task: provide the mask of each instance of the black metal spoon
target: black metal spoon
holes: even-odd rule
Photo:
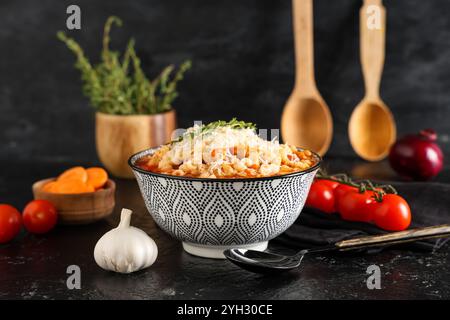
[[[274,273],[292,270],[300,266],[303,259],[306,254],[334,251],[345,251],[359,249],[363,249],[404,243],[433,238],[441,238],[450,236],[450,225],[440,225],[431,227],[414,229],[381,235],[361,237],[337,242],[333,245],[303,250],[294,255],[290,256],[244,249],[229,249],[224,251],[225,257],[233,263],[246,270],[257,273]]]

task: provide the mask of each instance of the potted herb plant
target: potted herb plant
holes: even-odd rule
[[[90,99],[90,103],[96,111],[96,145],[99,158],[105,167],[113,174],[118,177],[131,178],[133,174],[127,163],[129,156],[141,150],[167,143],[176,127],[176,115],[172,104],[178,94],[176,90],[177,83],[182,79],[184,74],[191,66],[191,61],[185,61],[175,73],[173,64],[167,67],[154,80],[149,80],[142,70],[140,60],[135,51],[133,38],[129,41],[125,51],[121,57],[119,52],[109,50],[110,36],[110,31],[113,24],[121,26],[122,22],[119,18],[113,16],[108,18],[104,26],[103,45],[100,62],[95,65],[91,64],[78,43],[61,31],[57,33],[57,37],[74,53],[77,59],[75,66],[81,73],[83,85],[83,93]]]

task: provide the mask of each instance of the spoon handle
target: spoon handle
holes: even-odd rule
[[[314,73],[314,62],[313,39],[313,0],[292,0],[293,12],[293,25],[295,49],[296,77],[295,83],[296,87],[301,87],[303,91],[314,90],[315,86]]]
[[[443,225],[430,227],[413,229],[404,231],[391,233],[382,235],[361,237],[347,240],[340,241],[335,244],[336,248],[342,251],[348,250],[382,246],[386,245],[406,243],[426,239],[448,237],[450,236],[450,225]]]
[[[360,10],[360,52],[361,62],[365,85],[366,97],[377,100],[379,97],[379,89],[384,62],[385,54],[385,32],[386,26],[385,19],[386,13],[381,0],[364,0],[364,3]]]

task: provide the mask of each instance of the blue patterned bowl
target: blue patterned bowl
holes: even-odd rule
[[[136,161],[145,156],[153,153],[156,149],[150,149],[138,153],[130,157],[129,163],[134,173],[147,208],[155,221],[162,229],[183,242],[183,248],[189,253],[199,256],[211,258],[224,258],[223,251],[229,248],[245,248],[257,250],[265,250],[269,241],[283,232],[295,222],[303,207],[311,185],[320,165],[321,159],[317,154],[317,164],[308,170],[287,175],[263,178],[241,179],[207,179],[172,176],[145,171],[135,165]]]

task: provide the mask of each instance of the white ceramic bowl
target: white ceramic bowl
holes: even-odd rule
[[[207,179],[171,176],[149,172],[134,165],[138,159],[155,152],[156,148],[140,152],[130,157],[129,163],[134,173],[147,208],[155,221],[162,229],[183,242],[183,247],[188,253],[199,256],[211,258],[224,258],[223,251],[229,248],[246,248],[258,250],[265,250],[269,241],[283,232],[295,222],[303,207],[311,185],[320,165],[321,159],[316,154],[317,164],[306,171],[275,177],[243,179]]]

